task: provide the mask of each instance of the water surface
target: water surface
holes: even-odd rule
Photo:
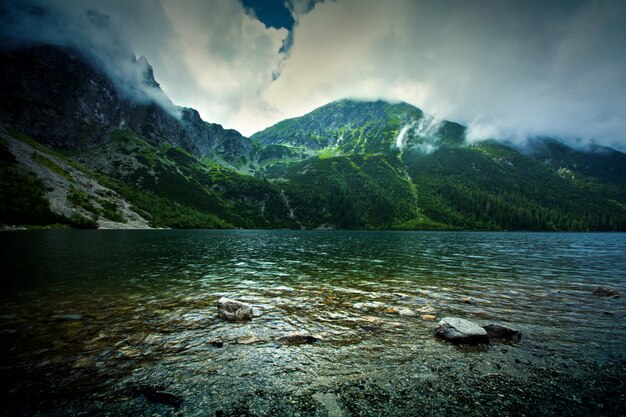
[[[245,401],[248,414],[265,415],[269,409],[258,390],[287,398],[309,398],[310,404],[289,409],[319,415],[349,415],[336,389],[375,374],[388,379],[390,386],[402,386],[401,378],[425,380],[441,378],[438,368],[455,366],[481,376],[500,372],[517,379],[528,377],[527,370],[558,363],[571,370],[580,369],[580,361],[602,363],[622,358],[626,352],[625,299],[600,298],[591,293],[600,284],[626,290],[626,234],[379,232],[327,231],[166,231],[57,231],[0,233],[0,248],[2,253],[0,327],[4,338],[2,371],[9,376],[2,391],[14,411],[40,402],[39,413],[46,415],[134,409],[133,413],[170,412],[168,406],[142,404],[127,388],[141,384],[161,385],[185,398],[181,411],[186,415],[209,415]],[[456,347],[433,337],[436,319],[447,316],[465,317],[480,324],[505,323],[524,332],[521,343],[497,343],[474,349]],[[216,319],[215,301],[223,295],[253,304],[255,319],[245,323],[228,323]],[[277,340],[290,331],[305,331],[322,337],[322,341],[311,345],[283,346]]]

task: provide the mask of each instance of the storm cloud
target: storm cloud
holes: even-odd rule
[[[522,141],[529,137],[549,136],[626,148],[626,3],[618,0],[519,1],[509,0],[441,0],[436,2],[425,0],[346,0],[328,1],[292,0],[285,3],[293,18],[287,28],[261,22],[263,15],[235,0],[162,0],[128,1],[60,0],[16,2],[6,0],[1,4],[29,3],[56,10],[57,32],[39,31],[57,40],[70,28],[85,30],[79,23],[90,10],[110,18],[120,45],[148,58],[162,87],[175,104],[197,108],[205,119],[250,134],[284,118],[300,115],[328,102],[343,97],[408,101],[439,119],[453,120],[469,126],[468,140],[491,138]],[[27,28],[13,36],[29,36]],[[102,42],[92,41],[92,48],[102,47]]]

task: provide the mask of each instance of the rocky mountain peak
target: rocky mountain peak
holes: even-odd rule
[[[137,59],[137,64],[142,70],[143,80],[146,85],[160,89],[160,84],[156,81],[154,76],[153,67],[149,63],[147,59],[143,55]]]
[[[227,163],[248,154],[252,148],[251,141],[237,132],[223,129],[220,125],[204,122],[196,110],[176,107],[163,92],[154,77],[153,69],[145,57],[125,61],[124,68],[118,68],[114,73],[100,68],[93,60],[73,48],[39,44],[0,52],[0,88],[3,93],[0,99],[0,111],[6,124],[36,138],[51,148],[73,150],[90,149],[108,141],[110,132],[120,128],[130,128],[153,144],[158,145],[168,143],[178,146],[199,157],[215,156]]]

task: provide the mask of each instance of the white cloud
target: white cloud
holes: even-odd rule
[[[546,5],[541,2],[491,1],[474,2],[448,1],[410,1],[341,0],[319,4],[309,13],[301,17],[294,33],[294,45],[281,77],[265,91],[263,97],[271,106],[282,110],[276,118],[301,114],[334,99],[343,97],[382,98],[408,101],[440,117],[472,125],[472,137],[496,135],[513,140],[534,135],[592,138],[614,145],[625,145],[626,119],[626,37],[621,23],[626,17],[626,4],[614,1],[584,2]]]
[[[206,120],[219,122],[247,133],[254,131],[257,125],[255,113],[264,113],[265,104],[260,101],[260,94],[272,82],[272,74],[285,58],[278,52],[287,33],[285,29],[266,29],[263,24],[245,13],[242,5],[231,0],[216,0],[208,2],[199,0],[187,1],[182,8],[179,1],[165,0],[164,8],[178,37],[177,48],[185,65],[190,71],[191,79],[182,79],[174,73],[163,75],[163,86],[175,102],[196,108]],[[191,92],[183,86],[188,81],[195,89]]]
[[[131,2],[124,0],[27,0],[65,10],[67,19],[75,19],[90,8],[111,16],[111,21],[122,27],[129,44],[137,55],[145,55],[154,67],[155,76],[174,103],[198,109],[203,118],[250,134],[286,117],[298,116],[341,97],[402,100],[416,105],[435,116],[469,125],[472,139],[495,135],[511,140],[537,135],[583,138],[626,149],[626,29],[626,2],[615,0],[566,0],[547,3],[539,0],[482,0],[470,2],[462,0],[343,0],[319,2],[312,10],[310,0],[288,0],[297,23],[291,34],[293,42],[287,55],[278,52],[289,32],[265,27],[261,22],[246,14],[241,2],[230,0],[139,0]],[[281,74],[274,82],[272,74]]]

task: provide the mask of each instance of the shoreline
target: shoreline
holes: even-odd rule
[[[165,230],[172,231],[278,231],[311,232],[405,232],[409,233],[414,232],[443,233],[512,233],[535,234],[541,233],[548,234],[615,234],[626,233],[626,231],[612,230],[593,230],[589,231],[571,230],[563,230],[559,231],[551,230],[493,230],[471,229],[438,230],[426,229],[345,229],[323,228],[308,229],[274,228],[195,228],[169,228],[117,227],[121,225],[117,223],[113,225],[107,223],[108,227],[90,228],[73,228],[66,225],[28,226],[0,225],[0,232],[27,231],[54,230],[74,230],[108,231],[117,230],[130,231],[134,230],[141,231],[161,231]]]
[[[213,416],[343,416],[507,416],[511,415],[554,416],[623,416],[626,412],[626,357],[601,363],[580,359],[569,365],[563,362],[548,360],[542,364],[518,363],[502,366],[492,357],[483,361],[470,353],[465,361],[443,361],[431,358],[417,358],[418,363],[400,364],[380,369],[376,373],[360,374],[323,384],[307,385],[307,381],[297,374],[280,383],[266,384],[266,374],[229,375],[240,387],[221,386],[223,375],[209,373],[200,380],[187,381],[175,376],[176,371],[166,367],[148,372],[129,369],[117,379],[99,378],[97,373],[87,372],[89,383],[77,377],[67,379],[58,387],[47,386],[40,380],[21,381],[27,390],[12,389],[5,397],[5,411],[12,415],[38,415],[45,416],[110,414],[114,415]],[[180,406],[136,392],[138,387],[158,387],[180,401]],[[314,369],[302,368],[305,374],[315,373]],[[35,401],[32,392],[40,392]]]

